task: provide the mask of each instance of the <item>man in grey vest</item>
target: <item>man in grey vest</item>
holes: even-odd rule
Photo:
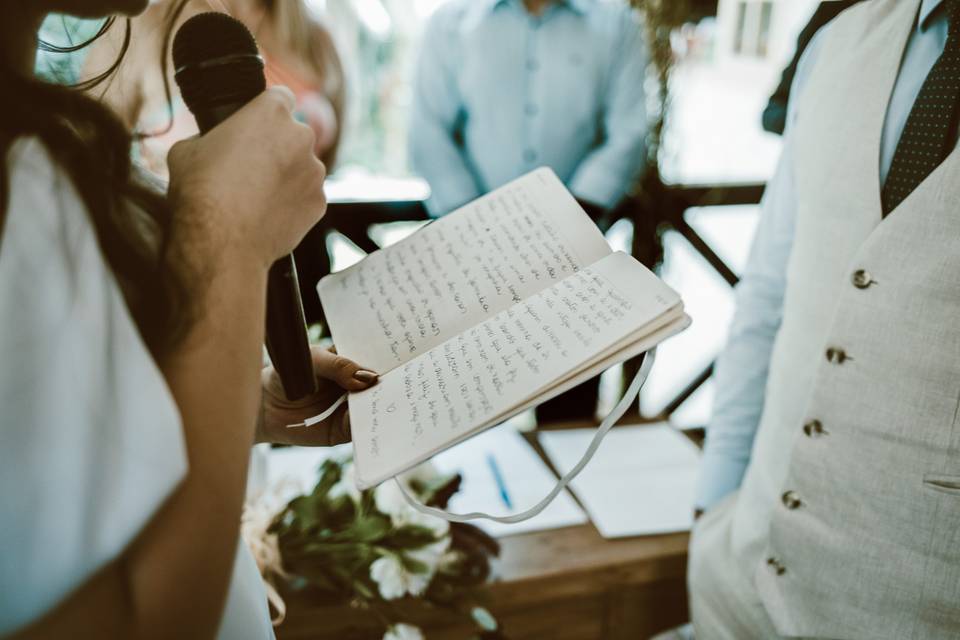
[[[960,91],[960,0],[871,0],[848,9],[818,34],[798,69],[782,161],[766,192],[760,225],[741,285],[729,343],[718,364],[716,409],[708,433],[698,504],[706,511],[694,529],[688,578],[697,640],[769,638],[958,638],[960,631],[960,153],[955,149]]]

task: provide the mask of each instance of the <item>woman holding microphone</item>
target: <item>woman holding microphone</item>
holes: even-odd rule
[[[285,402],[272,370],[261,371],[267,272],[274,260],[288,253],[324,213],[324,167],[314,153],[314,133],[292,117],[293,95],[284,88],[271,88],[206,135],[174,145],[169,157],[169,193],[159,194],[142,181],[130,164],[131,134],[112,111],[81,92],[40,82],[31,76],[38,29],[47,12],[60,12],[89,17],[139,13],[147,0],[36,0],[0,4],[0,73],[5,91],[0,106],[0,397],[2,441],[0,448],[0,636],[20,638],[270,638],[272,634],[261,577],[238,535],[250,447],[256,440],[328,445],[348,440],[348,419],[343,409],[310,430],[287,430],[284,426],[317,413],[344,389],[360,391],[376,381],[376,375],[330,352],[313,353],[321,391],[295,406]]]

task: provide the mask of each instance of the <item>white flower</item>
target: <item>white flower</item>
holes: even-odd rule
[[[416,550],[403,552],[406,557],[421,564],[426,568],[425,572],[412,572],[407,569],[400,558],[394,554],[385,555],[372,562],[370,569],[371,579],[378,584],[381,596],[386,600],[400,598],[407,594],[419,596],[425,592],[449,549],[450,537],[445,537],[440,540]]]
[[[376,487],[374,494],[375,502],[377,509],[382,513],[392,518],[397,514],[406,509],[410,508],[400,489],[393,480],[389,480]]]
[[[361,495],[361,491],[356,487],[355,472],[355,465],[351,462],[343,465],[341,469],[341,475],[340,479],[330,490],[328,495],[332,499],[347,495],[355,502],[359,502]]]
[[[416,482],[423,484],[428,484],[434,481],[440,477],[440,473],[432,462],[427,461],[402,474],[400,477],[402,481],[407,487]]]
[[[418,627],[402,623],[391,626],[383,637],[383,640],[424,640],[424,636]]]
[[[426,589],[433,574],[419,574],[408,571],[397,556],[391,554],[383,556],[372,563],[370,569],[371,578],[378,584],[381,596],[386,600],[401,598],[408,593],[415,596],[421,595]]]
[[[422,513],[410,506],[396,482],[389,481],[380,485],[376,488],[374,496],[377,509],[382,513],[389,516],[394,527],[401,527],[407,525],[424,527],[432,531],[438,538],[446,535],[449,530],[449,523],[445,520]]]
[[[378,584],[381,596],[386,600],[390,600],[402,597],[406,592],[407,587],[404,568],[398,559],[391,555],[386,555],[372,562],[370,569],[370,576],[373,581]]]
[[[431,530],[437,539],[447,536],[449,529],[449,521],[427,514],[422,513],[407,505],[405,508],[391,517],[391,521],[395,527],[400,527],[409,525],[421,527]]]

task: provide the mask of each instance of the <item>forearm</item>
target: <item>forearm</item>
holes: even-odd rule
[[[179,347],[161,365],[181,413],[189,463],[188,477],[131,551],[128,564],[135,607],[148,620],[185,620],[196,637],[209,637],[216,631],[232,571],[247,476],[247,467],[261,398],[260,377],[265,312],[266,270],[262,265],[251,265],[222,270],[207,284],[195,323]]]

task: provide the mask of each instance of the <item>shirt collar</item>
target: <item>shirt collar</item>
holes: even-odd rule
[[[943,4],[944,0],[922,0],[918,18],[918,26],[920,30],[926,30],[929,26],[932,14]]]
[[[565,5],[577,13],[582,14],[586,14],[591,4],[591,0],[556,0],[556,4],[561,5]],[[486,0],[487,10],[491,12],[498,7],[504,4],[511,2],[522,3],[522,0]]]

